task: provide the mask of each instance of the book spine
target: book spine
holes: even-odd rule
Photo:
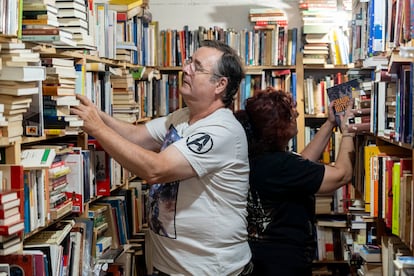
[[[22,31],[22,35],[59,35],[59,29],[57,28],[50,28],[46,29],[36,28],[24,29]]]

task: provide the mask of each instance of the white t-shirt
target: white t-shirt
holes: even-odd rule
[[[149,216],[153,246],[153,263],[156,268],[170,275],[237,275],[250,260],[251,254],[247,240],[247,233],[246,210],[249,174],[249,167],[246,136],[244,130],[234,116],[231,110],[223,108],[189,126],[188,124],[188,109],[184,108],[173,113],[166,117],[154,119],[145,125],[154,139],[166,144],[171,144],[179,150],[193,167],[199,176],[169,184],[157,184],[151,186],[150,195],[150,212]]]

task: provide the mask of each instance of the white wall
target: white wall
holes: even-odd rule
[[[231,28],[238,30],[245,28],[251,29],[252,25],[248,19],[249,8],[268,7],[276,7],[285,11],[288,15],[288,20],[289,28],[298,27],[302,26],[298,6],[298,0],[278,0],[274,1],[266,0],[198,0],[149,0],[149,10],[151,11],[153,20],[158,21],[160,30],[169,28],[174,29],[182,29],[183,25],[188,25],[191,31],[201,26],[206,27],[218,26],[226,29]]]

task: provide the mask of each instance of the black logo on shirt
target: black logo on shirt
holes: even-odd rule
[[[187,138],[187,147],[193,152],[199,154],[203,154],[208,152],[212,149],[213,145],[213,141],[210,135],[209,135],[205,133],[197,133]]]

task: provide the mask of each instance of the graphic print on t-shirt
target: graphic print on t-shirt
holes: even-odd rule
[[[176,238],[175,218],[176,210],[176,203],[179,184],[179,181],[169,183],[152,185],[150,189],[149,200],[150,205],[149,216],[149,224],[152,231],[159,235],[171,238]],[[172,143],[181,139],[173,125],[171,125],[161,148],[163,150]]]

